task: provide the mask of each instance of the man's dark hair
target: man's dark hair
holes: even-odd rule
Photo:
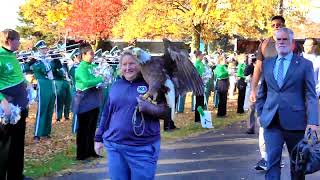
[[[271,21],[276,20],[281,20],[284,25],[285,23],[285,18],[284,20],[283,16],[277,15],[278,16],[273,16],[271,20]]]
[[[80,49],[81,55],[86,54],[88,52],[93,50],[90,44],[88,43],[84,43],[80,45]]]

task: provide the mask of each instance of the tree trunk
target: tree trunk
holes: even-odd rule
[[[200,46],[200,38],[201,28],[199,23],[198,25],[194,26],[194,28],[192,34],[191,52],[194,52],[195,50],[199,50]]]
[[[279,15],[283,16],[283,7],[284,9],[283,4],[283,0],[280,0],[279,5]]]
[[[202,53],[208,54],[208,43],[206,41],[204,44],[204,52]]]

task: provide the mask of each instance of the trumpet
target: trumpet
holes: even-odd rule
[[[58,45],[48,50],[51,51],[57,54],[63,53],[68,54],[66,53],[71,53],[74,49],[79,48],[80,48],[80,43],[76,43],[78,44],[74,44],[67,46],[64,45],[60,46]],[[75,48],[72,48],[73,47]]]
[[[40,54],[37,49],[35,49],[28,51],[20,51],[19,53],[15,53],[17,54],[17,59],[21,62],[29,61],[31,59],[35,59],[48,58],[52,60],[57,59],[65,61],[65,60],[62,59],[70,59],[72,58],[67,55],[70,53],[76,48],[80,48],[80,44],[78,42],[77,44],[73,44],[68,46],[63,45],[61,46],[58,45],[52,48],[48,48],[48,51],[46,55],[40,55]],[[75,48],[72,48],[73,47]]]

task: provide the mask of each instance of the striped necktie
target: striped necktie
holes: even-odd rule
[[[284,62],[285,58],[283,57],[279,59],[280,62],[278,67],[277,78],[277,83],[280,88],[282,87],[284,79]]]

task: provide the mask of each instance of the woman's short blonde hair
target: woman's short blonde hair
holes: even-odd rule
[[[5,29],[1,31],[0,36],[0,44],[3,45],[8,45],[8,40],[13,40],[20,39],[19,33],[16,31],[12,29]]]
[[[119,59],[119,66],[121,66],[123,58],[126,56],[130,56],[133,57],[138,63],[138,60],[134,53],[132,53],[134,52],[130,50],[126,50],[122,52]]]

